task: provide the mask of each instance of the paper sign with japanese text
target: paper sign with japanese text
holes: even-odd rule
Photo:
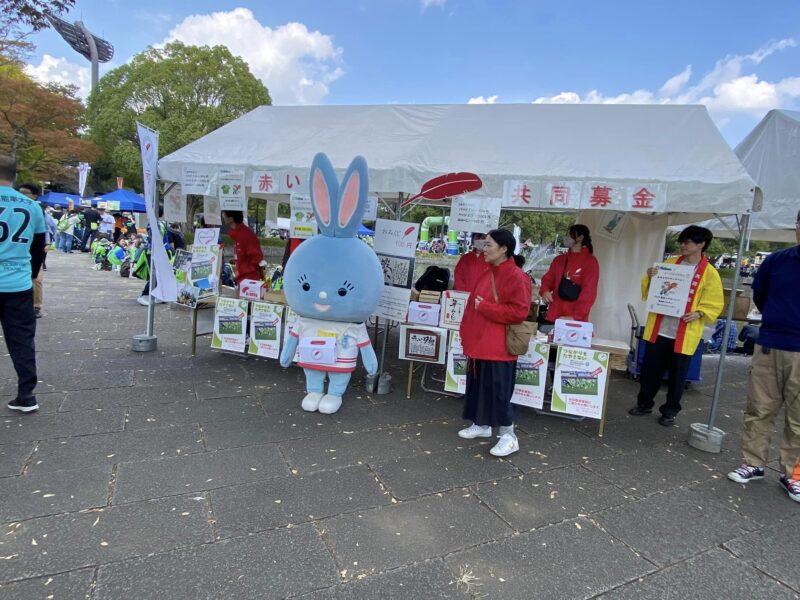
[[[415,257],[420,224],[382,219],[377,219],[375,225],[374,247],[375,253],[403,257]]]
[[[194,239],[194,245],[205,246],[215,246],[219,244],[220,228],[211,228],[208,227],[204,228],[199,228],[195,230]]]
[[[656,267],[658,271],[656,275],[651,278],[646,304],[646,311],[673,317],[681,317],[688,312],[686,307],[695,276],[696,270],[694,265],[663,263],[656,263]]]
[[[545,184],[544,197],[542,207],[554,209],[576,210],[580,208],[582,187],[580,183],[572,182],[554,182]]]
[[[246,339],[247,333],[246,329],[248,305],[247,301],[224,297],[220,297],[217,301],[211,347],[217,349],[239,352],[246,352]]]
[[[182,169],[181,189],[183,194],[215,196],[217,195],[216,175],[217,169],[214,167],[206,165],[184,165]]]
[[[667,203],[666,194],[666,185],[653,183],[652,184],[628,186],[625,189],[625,210],[642,213],[661,213],[666,212]]]
[[[279,191],[283,194],[297,194],[306,195],[308,194],[307,177],[307,172],[302,174],[298,173],[291,174],[293,173],[282,171],[279,174]]]
[[[250,338],[248,353],[268,358],[279,358],[282,336],[283,315],[285,307],[281,305],[258,302],[252,302],[251,306],[250,327]]]
[[[552,411],[598,419],[602,418],[603,406],[605,401],[606,381],[608,375],[609,353],[583,348],[559,346],[557,355],[551,406]]]
[[[467,358],[464,354],[459,331],[451,331],[447,357],[446,375],[444,389],[447,391],[462,394],[466,392],[467,364]]]
[[[247,198],[245,193],[244,174],[242,171],[221,171],[218,176],[218,195],[221,210],[240,211],[247,213]]]
[[[449,227],[458,231],[473,232],[486,232],[498,228],[502,202],[501,198],[485,198],[470,196],[458,196],[453,199],[452,203]]]
[[[373,315],[384,319],[403,322],[406,317],[410,300],[411,289],[395,287],[384,285],[383,290],[376,309]]]
[[[514,390],[512,395],[511,402],[520,405],[541,409],[543,405],[546,387],[547,370],[550,348],[549,344],[531,340],[527,352],[518,357]]]
[[[203,217],[206,225],[222,225],[219,201],[216,196],[204,196],[203,201]]]
[[[447,336],[447,330],[435,327],[429,327],[417,325],[400,324],[400,342],[399,359],[410,360],[441,364],[445,363]]]
[[[369,197],[368,195],[365,211],[361,221],[368,222],[374,222],[377,218],[377,209],[379,200],[377,196],[370,195]]]
[[[442,292],[440,318],[439,326],[454,330],[458,330],[464,313],[466,309],[469,296],[468,292],[449,290]]]
[[[290,237],[307,239],[312,237],[318,233],[316,219],[313,211],[310,197],[293,193],[290,197]]]
[[[533,182],[518,180],[508,180],[504,182],[502,203],[502,207],[507,208],[534,208],[540,206],[541,194],[541,185]]]
[[[176,222],[179,223],[185,223],[187,220],[187,207],[186,198],[182,191],[181,186],[176,184],[171,187],[164,197],[163,214],[164,220],[170,223]]]
[[[613,185],[603,182],[587,182],[582,188],[581,194],[580,207],[582,209],[624,211],[627,207],[625,201],[626,187],[619,185]]]
[[[274,194],[279,193],[280,185],[279,178],[281,174],[277,171],[253,171],[251,179],[251,193],[268,194]]]

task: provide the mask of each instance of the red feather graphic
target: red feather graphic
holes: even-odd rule
[[[415,227],[413,226],[411,227],[410,227],[404,232],[403,237],[407,236],[412,233],[415,229]]]
[[[458,173],[450,173],[431,179],[422,186],[420,193],[404,201],[401,206],[404,207],[421,197],[431,200],[441,200],[450,197],[478,190],[482,187],[482,182],[478,175],[466,172],[460,172]]]

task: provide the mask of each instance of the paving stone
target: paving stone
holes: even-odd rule
[[[241,397],[239,398],[224,398],[199,401],[195,399],[168,404],[141,406],[131,407],[128,413],[126,428],[131,430],[164,427],[171,427],[195,423],[202,424],[218,420],[233,420],[259,418],[265,416],[260,403],[252,397]]]
[[[777,582],[721,549],[712,550],[623,586],[601,596],[599,600],[675,600],[702,599],[712,597],[728,600],[754,600],[758,599],[781,600],[796,600],[799,596]]]
[[[9,417],[3,418],[0,422],[0,438],[6,443],[14,443],[28,441],[80,436],[118,431],[123,430],[125,411],[120,409],[88,411],[47,415],[27,415],[24,419]]]
[[[74,373],[46,380],[40,379],[36,389],[37,392],[56,392],[107,388],[111,384],[118,388],[133,386],[133,370],[114,370],[105,372],[98,372],[90,375]]]
[[[709,479],[715,475],[715,470],[690,461],[682,454],[668,448],[658,451],[638,451],[600,460],[594,460],[585,464],[586,468],[629,493],[642,498],[654,493],[668,490]]]
[[[125,462],[118,465],[113,503],[118,504],[153,498],[206,490],[289,474],[288,468],[275,445],[263,445],[222,451],[202,452],[180,457],[138,462]]]
[[[518,470],[506,460],[495,458],[488,453],[489,444],[481,445],[476,444],[475,448],[432,454],[426,454],[371,465],[381,480],[397,499],[408,499],[427,494],[499,479],[520,474]]]
[[[800,516],[797,516],[797,503],[790,500],[787,495],[787,502],[793,503],[794,518],[775,524],[726,543],[723,546],[738,557],[756,568],[789,586],[795,591],[800,593],[800,573],[797,568],[798,560],[800,553],[800,539],[797,534],[800,529]]]
[[[0,583],[0,596],[5,600],[50,600],[55,598],[67,600],[88,600],[91,596],[92,582],[94,575],[94,569],[83,569],[67,573],[51,575],[8,583]]]
[[[333,561],[312,525],[302,525],[291,529],[283,529],[219,542],[104,566],[99,569],[96,598],[106,600],[128,600],[132,598],[167,598],[171,600],[195,600],[200,598],[277,599],[332,585],[338,581],[339,574]]]
[[[576,425],[576,428],[617,452],[629,452],[663,446],[671,446],[680,449],[686,446],[687,428],[690,423],[698,419],[679,417],[676,425],[672,427],[664,427],[657,424],[656,408],[653,414],[637,417],[628,416],[622,421],[607,424],[602,438],[597,436],[597,422],[593,420],[587,420]]]
[[[61,572],[88,566],[113,562],[140,555],[163,552],[180,547],[213,541],[208,519],[207,503],[202,496],[199,500],[184,496],[107,508],[90,512],[65,514],[28,520],[2,527],[2,544],[0,554],[13,557],[4,561],[4,577],[10,579],[34,577],[54,572]]]
[[[603,529],[639,552],[649,560],[661,566],[676,562],[732,539],[756,528],[756,523],[719,504],[711,502],[693,490],[682,489],[653,496],[645,500],[630,503],[595,514],[593,518]]]
[[[398,457],[410,456],[421,452],[399,429],[383,429],[364,432],[347,432],[326,436],[282,442],[279,445],[290,466],[304,473],[328,469],[343,468],[347,466],[385,461]]]
[[[476,485],[474,491],[478,497],[510,524],[516,530],[523,531],[562,521],[625,503],[629,498],[614,486],[580,466],[573,466],[546,472],[527,474],[518,478],[512,478]]]
[[[212,383],[206,382],[196,381],[195,386],[196,395],[200,400],[208,399],[223,398],[239,396],[253,396],[257,397],[273,388],[258,384],[252,384],[248,382],[243,382],[243,378],[240,374],[236,373],[223,376],[220,380],[213,380]]]
[[[186,426],[178,428],[149,430],[135,432],[122,432],[45,441],[38,444],[36,453],[32,457],[29,468],[30,472],[45,471],[53,471],[105,464],[113,464],[118,462],[154,459],[189,454],[203,451],[202,436],[196,426]]]
[[[65,392],[54,392],[52,393],[36,393],[37,401],[39,408],[36,414],[41,415],[56,413],[65,397]],[[16,393],[0,397],[0,418],[12,417],[29,418],[33,415],[12,411],[6,405],[16,397]]]
[[[475,442],[458,437],[457,432],[464,427],[464,423],[460,419],[456,421],[452,420],[405,425],[402,429],[409,438],[424,451],[433,452],[439,452],[475,446]]]
[[[289,413],[270,414],[264,417],[250,419],[245,421],[231,420],[209,422],[203,425],[203,429],[206,445],[210,449],[218,449],[277,442],[293,439],[308,438],[332,434],[338,431],[336,425],[329,415],[299,411],[287,412]]]
[[[355,600],[389,598],[416,598],[428,600],[464,600],[469,598],[464,589],[457,584],[454,578],[441,560],[433,560],[352,581],[303,596],[303,600]]]
[[[577,431],[569,430],[564,436],[555,434],[519,436],[520,451],[508,457],[508,460],[518,468],[526,472],[535,471],[543,471],[586,462],[596,459],[613,455],[615,451],[599,442],[596,438],[588,437]]]
[[[332,516],[345,512],[364,509],[390,503],[390,498],[366,467],[352,467],[339,470],[273,479],[215,490],[210,493],[211,502],[217,523],[217,531],[220,537],[228,537]]]
[[[28,443],[0,445],[0,477],[12,476],[21,474],[23,466],[28,458],[32,454],[35,444],[31,442]]]
[[[366,406],[352,407],[345,407],[332,416],[343,430],[362,431],[372,429],[398,426],[413,423],[448,419],[448,415],[441,411],[432,404],[413,399],[402,402],[373,404]]]
[[[652,565],[585,519],[580,518],[519,535],[448,556],[445,561],[454,577],[463,580],[466,574],[475,578],[471,587],[474,597],[499,598],[506,600],[538,598],[574,600],[592,597],[599,593],[646,574],[654,569]]]
[[[112,470],[110,466],[61,471],[54,473],[35,473],[6,478],[0,484],[0,522],[18,521],[30,518],[105,506],[107,502],[108,490]]]
[[[714,479],[692,486],[699,494],[763,525],[768,525],[794,517],[797,511],[792,511],[794,504],[778,481],[779,476],[768,474],[765,480],[751,482],[747,484],[739,484],[731,481],[723,474]]]
[[[444,555],[459,549],[494,540],[511,532],[506,525],[493,513],[481,505],[474,495],[458,491],[326,519],[319,523],[339,564],[352,566],[352,576],[385,570]]]
[[[148,387],[140,386],[110,390],[104,389],[67,392],[60,411],[70,411],[117,407],[143,406],[175,402],[181,400],[190,400],[195,398],[192,381],[186,382],[174,382],[160,386]]]

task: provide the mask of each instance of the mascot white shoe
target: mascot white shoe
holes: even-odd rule
[[[376,254],[369,246],[356,237],[366,206],[369,186],[367,165],[364,157],[356,157],[347,170],[340,186],[333,168],[326,155],[317,153],[312,163],[309,185],[311,200],[320,233],[300,244],[287,262],[283,278],[285,294],[289,305],[299,316],[281,353],[280,363],[284,368],[290,365],[297,349],[301,344],[301,354],[298,365],[305,370],[307,394],[301,405],[304,410],[332,414],[339,410],[352,373],[355,369],[359,351],[368,374],[377,373],[378,362],[364,322],[376,310],[383,286],[383,272]],[[302,349],[335,338],[335,356],[318,351]]]

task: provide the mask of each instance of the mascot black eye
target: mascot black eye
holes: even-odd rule
[[[338,289],[338,294],[343,297],[347,295],[347,290],[343,287]]]
[[[310,284],[307,282],[306,282],[302,284],[302,289],[305,291],[309,291],[311,288]]]

